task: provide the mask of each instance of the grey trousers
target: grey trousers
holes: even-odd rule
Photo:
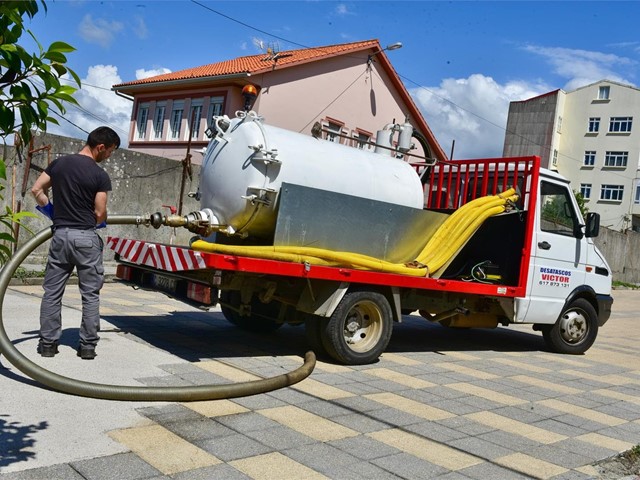
[[[80,330],[80,344],[91,347],[96,345],[99,339],[98,333],[100,325],[99,304],[99,293],[104,283],[103,250],[103,241],[95,230],[78,230],[66,228],[56,228],[51,241],[43,286],[44,292],[40,312],[40,337],[42,342],[47,343],[57,342],[61,335],[61,315],[62,299],[67,282],[75,267],[77,272],[79,288],[82,299],[82,320]]]

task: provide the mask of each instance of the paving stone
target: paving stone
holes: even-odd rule
[[[177,375],[166,375],[168,376],[156,377],[140,377],[134,379],[147,387],[170,387],[189,386],[193,385],[193,384]]]
[[[424,419],[414,415],[391,408],[382,408],[382,409],[369,412],[368,415],[372,418],[380,421],[391,426],[404,426],[419,423],[424,421]]]
[[[147,407],[136,410],[138,413],[159,424],[164,425],[168,423],[180,421],[188,421],[199,420],[203,416],[183,405],[177,404],[170,404],[159,407]]]
[[[546,430],[569,437],[575,437],[587,433],[588,431],[579,427],[576,427],[559,421],[555,419],[547,419],[540,421],[531,423],[531,425]]]
[[[530,456],[570,469],[583,466],[592,463],[592,459],[589,457],[575,452],[563,449],[561,443],[563,442],[558,442],[551,445],[543,445],[532,449],[526,452]]]
[[[317,400],[318,399],[310,395],[297,391],[291,388],[287,388],[274,391],[269,393],[271,396],[284,402],[288,404],[295,405],[300,405],[304,403]]]
[[[425,438],[433,440],[442,443],[447,443],[450,441],[467,437],[467,434],[440,424],[436,422],[429,422],[423,421],[422,423],[405,426],[404,430],[414,433]]]
[[[286,456],[310,468],[326,475],[333,469],[346,465],[360,463],[358,458],[333,446],[326,443],[314,443],[316,444],[306,445],[282,451]]]
[[[490,463],[486,462],[481,464],[476,465],[459,470],[458,473],[462,474],[470,478],[478,480],[530,480],[533,478],[515,471]]]
[[[384,457],[372,460],[372,463],[389,472],[400,477],[413,480],[432,479],[437,476],[448,472],[446,469],[426,461],[405,453],[398,454]]]
[[[354,394],[359,395],[363,395],[375,393],[380,393],[386,391],[375,387],[367,383],[357,382],[359,383],[354,383],[344,384],[340,386],[341,389]]]
[[[541,445],[538,443],[521,436],[498,430],[494,430],[494,431],[479,435],[478,438],[480,438],[512,450],[519,452],[524,452],[531,448]]]
[[[284,406],[289,404],[270,395],[266,394],[257,395],[246,397],[236,398],[232,401],[251,410],[257,410],[262,409],[279,407]]]
[[[300,446],[317,442],[315,439],[284,426],[280,426],[244,432],[245,435],[277,451],[280,451]]]
[[[570,470],[559,475],[553,476],[551,480],[593,480],[594,477],[575,470]],[[623,479],[616,479],[619,480],[625,480]],[[633,478],[628,480],[634,480]]]
[[[71,467],[78,472],[87,480],[136,480],[161,475],[163,474],[133,453],[125,453],[75,462],[70,463]]]
[[[356,437],[347,438],[330,442],[330,444],[342,450],[363,460],[369,460],[399,453],[401,452],[397,449],[368,437],[360,435]]]
[[[62,464],[51,466],[25,470],[16,472],[6,473],[0,474],[0,479],[5,480],[50,480],[54,479],[75,480],[87,480],[68,464]]]
[[[615,454],[620,453],[613,450],[602,447],[586,442],[571,438],[558,442],[552,445],[560,449],[588,458],[591,462],[609,457]]]
[[[273,452],[274,449],[256,441],[242,434],[234,434],[228,436],[205,440],[200,440],[192,443],[218,458],[226,462],[242,458],[250,457],[267,453]]]
[[[477,422],[465,417],[453,417],[446,419],[438,420],[437,423],[449,428],[456,430],[465,436],[475,436],[495,430],[493,427]]]
[[[304,410],[317,414],[325,418],[331,418],[344,415],[353,414],[354,411],[341,405],[337,404],[332,401],[318,400],[319,401],[308,402],[301,406]]]
[[[340,465],[339,467],[327,469],[329,470],[324,474],[331,479],[342,480],[398,480],[399,477],[376,466],[367,462],[358,462],[360,463]]]
[[[526,405],[508,406],[502,407],[492,410],[493,413],[515,420],[527,423],[532,423],[541,421],[547,419],[548,417],[536,410],[535,404],[524,404]]]
[[[243,433],[248,431],[265,429],[274,427],[279,425],[278,423],[256,412],[248,412],[242,413],[217,417],[218,422],[238,432]]]
[[[469,453],[475,456],[485,459],[490,460],[515,453],[514,450],[509,449],[483,439],[475,437],[468,437],[448,442],[448,445]]]
[[[361,433],[367,433],[382,430],[389,428],[393,428],[394,427],[387,422],[383,422],[370,417],[368,414],[363,413],[361,414],[353,413],[353,414],[338,416],[332,418],[332,421]]]
[[[601,405],[593,409],[595,411],[607,414],[629,421],[634,421],[640,418],[640,405],[636,405],[621,401],[619,402],[607,405]]]
[[[345,406],[353,411],[362,413],[380,409],[385,407],[380,403],[365,397],[356,396],[350,397],[337,399],[332,402],[334,403]]]
[[[429,405],[436,408],[450,412],[457,415],[465,415],[471,413],[475,413],[483,410],[483,408],[478,406],[471,405],[470,403],[462,401],[464,399],[460,398],[461,399],[450,399],[431,402],[430,401]]]
[[[176,474],[171,477],[174,480],[250,480],[252,479],[230,465],[224,464],[214,466],[202,468]]]
[[[189,420],[178,422],[170,422],[165,425],[166,428],[177,435],[190,442],[217,438],[232,435],[237,432],[221,424],[215,420],[205,417],[194,420]]]

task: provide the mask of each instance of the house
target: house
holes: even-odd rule
[[[503,156],[540,155],[542,166],[552,169],[569,178],[584,198],[587,210],[601,214],[601,225],[623,231],[630,229],[640,232],[640,186],[638,180],[640,153],[640,128],[633,128],[633,119],[640,117],[640,89],[613,81],[602,80],[569,92],[557,90],[523,101],[511,102],[509,110]]]
[[[422,136],[422,142],[415,142],[418,147],[413,153],[444,161],[446,156],[388,59],[377,39],[359,42],[285,51],[269,50],[265,53],[243,57],[115,85],[111,88],[118,94],[132,98],[133,105],[128,149],[179,160],[184,158],[188,148],[195,152],[208,144],[205,132],[214,116],[226,114],[231,117],[245,106],[242,88],[250,84],[257,88],[258,94],[253,107],[269,124],[309,135],[314,124],[319,121],[329,139],[359,148],[371,148],[367,141],[375,141],[375,132],[393,122],[404,123],[406,118]],[[201,156],[194,155],[193,163],[201,163]]]

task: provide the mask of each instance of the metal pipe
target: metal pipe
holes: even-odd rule
[[[263,393],[286,387],[299,382],[311,374],[315,366],[316,358],[312,350],[306,353],[303,365],[294,371],[274,377],[248,382],[182,387],[143,387],[92,383],[59,375],[43,368],[30,360],[17,350],[7,335],[2,314],[2,308],[7,288],[13,274],[33,250],[52,237],[52,229],[48,228],[38,233],[20,248],[15,253],[0,272],[0,352],[18,369],[31,378],[55,390],[79,396],[111,400],[132,401],[159,401],[180,402],[235,398]],[[149,225],[151,219],[133,215],[108,216],[108,224],[113,225]]]

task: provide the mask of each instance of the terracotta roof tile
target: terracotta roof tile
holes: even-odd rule
[[[151,77],[115,85],[114,88],[163,82],[226,75],[245,73],[255,74],[270,70],[276,65],[280,68],[343,54],[380,46],[378,40],[368,40],[359,42],[301,49],[284,51],[274,54],[265,53],[233,59]]]

